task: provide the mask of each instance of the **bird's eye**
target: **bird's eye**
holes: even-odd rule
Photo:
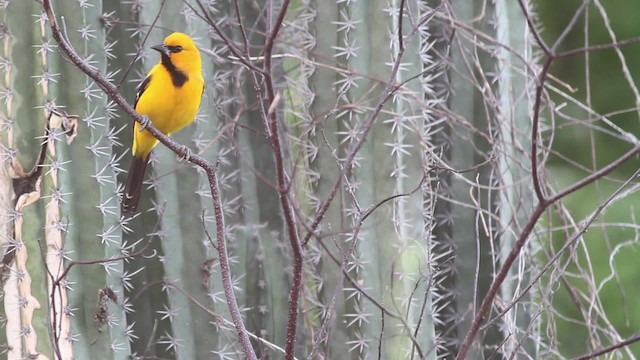
[[[172,53],[178,53],[182,51],[183,50],[182,46],[178,45],[174,46],[170,46],[169,48]]]

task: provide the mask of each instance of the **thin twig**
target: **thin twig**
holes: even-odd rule
[[[604,44],[600,44],[588,46],[583,47],[559,52],[554,56],[557,58],[563,58],[581,54],[586,52],[590,52],[603,50],[614,49],[633,44],[640,42],[640,36],[630,38],[621,40],[612,43]]]
[[[594,352],[580,356],[581,357],[574,358],[574,360],[586,360],[595,358],[599,356],[604,355],[616,350],[627,346],[640,341],[640,334],[637,334],[628,339]]]
[[[552,54],[551,50],[542,38],[530,15],[524,0],[518,0],[523,13],[524,13],[528,28],[530,30],[539,46],[543,49],[544,53],[548,56]]]
[[[537,79],[538,83],[537,86],[533,111],[533,120],[531,134],[531,148],[530,152],[531,170],[534,189],[539,203],[545,203],[545,197],[540,182],[538,168],[538,143],[539,131],[540,115],[542,99],[542,95],[544,91],[544,85],[548,72],[553,61],[554,57],[549,56],[543,66]]]
[[[119,88],[126,79],[133,66],[140,56],[145,45],[147,40],[155,26],[162,12],[166,0],[162,0],[158,11],[155,17],[143,39],[133,58],[130,62],[123,74],[121,79],[116,86]]]
[[[236,56],[241,63],[253,71],[260,73],[262,73],[263,70],[254,65],[251,61],[247,60],[249,54],[242,54],[235,44],[233,42],[220,28],[210,17],[208,12],[205,7],[200,0],[196,0],[196,2],[200,8],[202,12],[202,14],[195,9],[189,2],[183,0],[183,3],[193,11],[196,15],[202,19],[209,25],[213,28],[216,33],[223,41],[227,46],[232,53]]]
[[[404,51],[405,45],[404,47],[403,28],[403,15],[405,7],[405,0],[401,0],[400,7],[399,6],[398,27],[398,37],[399,47],[400,51]]]
[[[293,207],[290,202],[289,192],[290,188],[284,166],[284,158],[281,141],[278,129],[278,119],[277,112],[270,107],[277,103],[278,96],[275,92],[272,75],[272,61],[273,49],[290,3],[290,0],[284,0],[273,24],[273,28],[269,30],[264,47],[264,56],[263,73],[269,111],[264,115],[264,107],[261,107],[269,136],[269,140],[275,159],[278,194],[293,255],[293,268],[292,281],[288,299],[288,311],[285,344],[285,360],[293,359],[295,347],[300,290],[302,281],[303,261],[303,252],[293,212]],[[269,10],[272,8],[267,4]]]
[[[571,20],[567,25],[563,31],[557,38],[552,46],[551,50],[556,52],[557,47],[561,44],[571,31],[588,6],[591,0],[583,0],[583,1],[579,8],[575,12]]]

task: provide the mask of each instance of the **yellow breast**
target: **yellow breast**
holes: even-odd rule
[[[138,100],[136,111],[142,115],[147,115],[155,127],[162,132],[169,135],[178,131],[191,123],[197,113],[201,100],[204,82],[200,73],[187,74],[188,79],[181,87],[176,87],[172,82],[170,74],[159,63],[150,72],[151,79],[149,84]],[[134,156],[147,156],[156,145],[158,141],[147,131],[138,132],[139,126],[136,122],[133,149]]]

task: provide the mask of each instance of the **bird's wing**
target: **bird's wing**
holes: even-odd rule
[[[148,88],[152,78],[152,74],[149,74],[140,85],[138,88],[134,105],[134,108],[137,108],[137,104],[140,98],[147,88]]]

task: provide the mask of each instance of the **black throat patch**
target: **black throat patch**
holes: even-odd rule
[[[183,86],[188,79],[187,75],[176,68],[174,64],[171,61],[169,56],[162,54],[161,57],[161,63],[169,73],[171,77],[173,85],[179,88]]]

